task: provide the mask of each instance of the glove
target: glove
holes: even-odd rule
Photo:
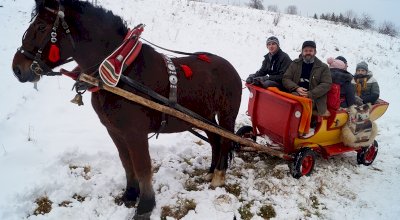
[[[269,76],[268,75],[266,76],[255,77],[254,80],[255,81],[257,81],[261,83],[267,80],[269,80]]]
[[[355,96],[355,104],[358,106],[363,105],[363,101],[359,96]]]
[[[250,76],[246,79],[246,83],[251,84],[254,82],[254,78],[251,76]]]

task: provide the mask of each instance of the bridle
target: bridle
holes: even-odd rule
[[[30,66],[31,71],[37,75],[41,76],[44,75],[50,76],[61,75],[61,73],[52,71],[52,68],[49,67],[42,58],[43,49],[51,42],[48,60],[49,61],[54,63],[60,60],[59,53],[59,49],[56,44],[58,40],[57,39],[57,30],[61,20],[61,24],[66,34],[70,40],[73,50],[75,50],[75,44],[73,39],[68,25],[65,20],[65,15],[63,7],[58,0],[59,5],[59,9],[55,10],[47,7],[44,8],[55,15],[57,15],[48,38],[42,43],[40,48],[37,51],[35,55],[31,52],[27,50],[22,46],[16,50],[29,59],[34,60]],[[61,65],[73,61],[73,58],[69,58],[58,64]]]

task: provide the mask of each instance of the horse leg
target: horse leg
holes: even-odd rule
[[[206,131],[206,134],[207,136],[212,149],[212,156],[211,165],[207,174],[205,178],[206,181],[211,181],[213,177],[214,171],[218,161],[220,153],[220,136],[215,134],[211,132]]]
[[[126,174],[126,180],[127,182],[125,191],[121,199],[127,207],[133,206],[136,202],[137,198],[139,195],[140,191],[139,187],[139,183],[136,177],[135,172],[133,168],[129,152],[127,146],[128,148],[128,146],[122,136],[117,133],[119,132],[114,132],[109,129],[107,129],[108,132],[118,150],[119,156]]]
[[[152,211],[155,206],[155,193],[152,186],[152,173],[151,162],[148,143],[147,134],[143,132],[144,133],[136,134],[128,133],[125,137],[126,143],[132,143],[128,149],[130,156],[131,162],[133,166],[137,179],[139,183],[140,192],[139,201],[134,219],[149,219]]]
[[[225,184],[225,177],[226,171],[228,167],[228,159],[229,159],[233,144],[231,140],[221,137],[220,142],[220,151],[219,158],[216,165],[214,172],[213,178],[211,182],[211,186],[213,187],[217,187],[221,186]],[[227,116],[226,117],[222,117],[218,113],[218,117],[220,125],[229,131],[233,132],[234,130],[235,121],[235,117],[232,117],[231,114],[223,114]]]

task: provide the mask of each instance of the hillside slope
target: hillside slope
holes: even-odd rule
[[[154,185],[157,203],[151,219],[159,219],[166,207],[176,207],[179,201],[192,200],[197,207],[185,215],[183,219],[246,219],[260,219],[260,207],[268,207],[274,210],[277,219],[396,219],[400,212],[396,205],[400,203],[400,153],[397,146],[400,139],[400,105],[397,93],[400,82],[400,40],[371,32],[351,29],[324,21],[296,16],[283,15],[277,27],[273,25],[274,13],[262,11],[182,0],[101,0],[99,4],[125,19],[130,27],[142,22],[146,25],[143,37],[159,45],[176,50],[189,51],[208,51],[219,55],[230,61],[244,79],[259,68],[266,52],[265,41],[268,36],[275,35],[280,39],[282,49],[295,59],[300,52],[303,40],[316,40],[318,57],[324,61],[331,56],[343,55],[347,58],[350,72],[354,72],[356,64],[363,60],[367,61],[380,85],[382,98],[390,103],[389,109],[382,118],[377,121],[380,131],[377,139],[380,144],[379,154],[374,164],[368,167],[356,165],[355,154],[346,154],[327,160],[319,157],[314,175],[297,180],[290,177],[286,162],[262,155],[249,154],[247,158],[235,157],[227,176],[228,188],[209,189],[209,184],[201,182],[201,171],[208,169],[211,154],[210,147],[188,133],[161,135],[159,139],[150,139],[150,147],[154,168]],[[0,0],[0,29],[2,33],[0,48],[0,101],[0,175],[0,219],[127,219],[135,211],[116,204],[115,198],[122,193],[125,181],[123,170],[115,147],[90,105],[90,94],[84,94],[84,106],[78,107],[68,102],[75,94],[71,90],[74,81],[63,77],[45,77],[38,83],[39,91],[34,90],[32,84],[20,84],[13,75],[11,69],[12,58],[28,25],[34,1],[14,0]],[[240,113],[236,125],[251,124],[246,114],[249,92],[244,88]],[[52,201],[51,210],[48,214],[35,216],[36,200],[44,197]],[[72,64],[64,68],[72,68]]]

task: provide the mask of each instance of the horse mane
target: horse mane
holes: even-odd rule
[[[127,24],[120,16],[116,15],[111,11],[104,8],[100,6],[95,6],[88,1],[70,0],[60,0],[61,5],[67,8],[71,8],[75,13],[84,14],[95,15],[99,21],[106,21],[110,22],[113,27],[118,27],[118,31],[121,35],[125,35],[128,31]],[[34,16],[36,15],[45,8],[45,0],[38,0],[33,10],[32,15]],[[54,9],[58,9],[58,3],[55,1],[47,1],[46,6]],[[76,19],[72,19],[72,23],[77,22]]]

